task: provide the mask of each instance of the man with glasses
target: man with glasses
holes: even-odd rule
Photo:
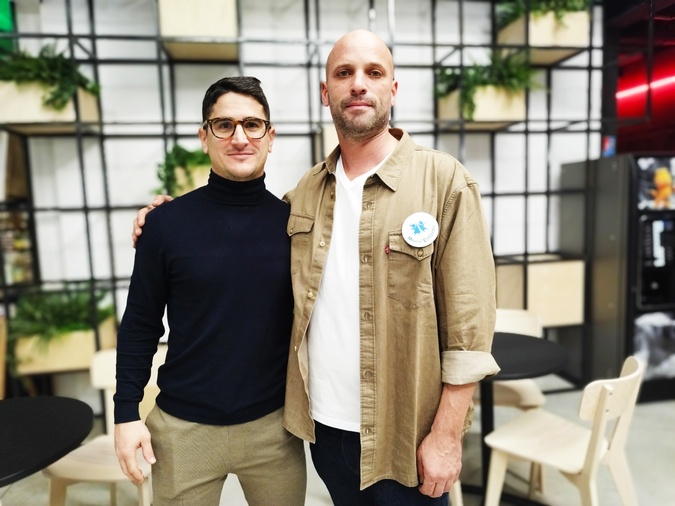
[[[115,396],[115,446],[122,470],[135,483],[143,482],[136,455],[138,448],[152,465],[154,505],[218,505],[224,481],[230,473],[237,475],[250,506],[303,505],[305,496],[306,470],[303,443],[283,428],[286,367],[293,313],[290,269],[290,241],[286,231],[290,207],[266,190],[264,168],[276,133],[269,120],[269,105],[257,79],[246,76],[220,79],[207,90],[202,105],[202,125],[198,132],[204,152],[210,156],[212,168],[207,185],[172,201],[147,217],[142,238],[138,242],[126,309],[118,332],[117,359],[117,390]],[[137,408],[150,375],[152,359],[164,330],[162,321],[165,309],[170,329],[166,362],[159,370],[157,404],[143,424]]]

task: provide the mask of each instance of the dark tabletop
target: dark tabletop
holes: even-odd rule
[[[566,366],[570,354],[559,344],[540,338],[517,334],[499,332],[495,332],[492,347],[492,354],[500,368],[500,372],[495,376],[486,379],[506,380],[537,377],[560,371]]]
[[[76,399],[52,396],[10,398],[0,401],[0,487],[10,484],[45,468],[77,447],[89,434],[93,425],[93,412],[89,405]]]

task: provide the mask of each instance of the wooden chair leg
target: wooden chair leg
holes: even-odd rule
[[[529,498],[534,500],[535,493],[543,494],[544,492],[543,465],[533,462],[531,464],[529,486]]]
[[[609,469],[622,501],[622,506],[637,506],[637,500],[627,461],[624,454],[619,455],[615,454],[613,459],[609,463]]]
[[[60,478],[51,477],[49,481],[49,502],[50,506],[65,506],[65,502],[66,498],[67,488],[70,484],[70,482],[66,480],[58,479]]]
[[[138,500],[139,506],[151,506],[152,502],[152,490],[150,477],[147,477],[141,485],[137,486]]]
[[[454,506],[463,506],[463,500],[460,480],[458,479],[452,486],[449,493],[451,505]]]
[[[488,477],[487,488],[485,498],[485,506],[499,506],[501,494],[505,478],[507,463],[507,458],[506,454],[493,449],[491,453],[491,460]]]
[[[592,480],[585,481],[579,482],[578,481],[577,485],[580,491],[581,497],[581,502],[582,506],[599,506],[596,483]]]

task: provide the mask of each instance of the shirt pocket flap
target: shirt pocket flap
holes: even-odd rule
[[[303,216],[290,214],[287,226],[287,233],[291,238],[294,234],[301,233],[306,233],[310,232],[313,226],[314,222],[314,218],[307,216]]]
[[[433,243],[422,247],[412,246],[407,243],[400,232],[391,232],[389,235],[389,248],[391,251],[400,252],[418,260],[424,260],[434,252]]]

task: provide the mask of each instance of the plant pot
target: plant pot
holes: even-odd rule
[[[192,185],[189,181],[185,169],[182,167],[176,167],[175,171],[178,190],[175,195],[176,196],[182,195],[202,186],[205,186],[208,182],[211,166],[209,165],[202,165],[198,166],[191,167]]]
[[[538,15],[529,14],[529,39],[527,43],[530,49],[530,62],[536,64],[551,65],[568,58],[578,53],[589,45],[590,23],[590,17],[588,11],[566,13],[559,22],[553,13]],[[526,45],[526,17],[522,16],[499,31],[497,39],[499,44]],[[566,49],[556,49],[561,46]]]
[[[36,83],[26,83],[20,84],[10,81],[0,81],[0,102],[2,106],[0,110],[0,123],[4,123],[9,130],[24,134],[72,133],[75,129],[76,116],[74,102],[72,99],[63,110],[57,110],[43,105],[43,98],[46,89],[43,85]],[[80,123],[98,123],[99,117],[97,98],[93,95],[79,88],[76,97],[80,115]]]
[[[188,2],[184,0],[159,0],[159,28],[165,49],[172,58],[183,60],[204,60],[237,61],[239,54],[239,46],[237,42],[228,41],[224,39],[236,39],[238,35],[238,21],[236,0],[192,0]],[[181,38],[186,40],[172,40]]]
[[[475,96],[476,108],[472,120],[465,119],[464,128],[468,130],[498,130],[503,129],[514,123],[526,120],[525,91],[513,93],[494,86],[485,86],[477,88]],[[457,90],[438,100],[438,121],[456,121],[460,120],[459,91]],[[459,125],[455,124],[449,127],[454,130],[459,129]]]
[[[93,355],[96,350],[95,335],[93,329],[73,332],[59,336],[53,339],[44,347],[38,341],[38,336],[29,336],[21,337],[17,340],[15,351],[17,362],[17,372],[22,375],[49,373],[84,370],[89,369]],[[100,345],[101,349],[115,348],[116,344],[116,329],[114,317],[110,317],[100,324],[99,329]]]
[[[575,259],[565,259],[557,255],[542,255],[529,255],[527,265],[522,257],[510,259],[497,259],[496,271],[497,281],[497,307],[508,309],[529,309],[539,316],[544,327],[551,327],[582,324],[584,320],[584,261]],[[525,306],[524,271],[527,267],[527,303]]]

